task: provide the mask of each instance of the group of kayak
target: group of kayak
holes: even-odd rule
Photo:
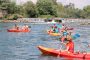
[[[30,32],[29,27],[28,25],[25,25],[21,27],[17,26],[17,24],[15,24],[15,26],[11,29],[7,29],[8,32]]]
[[[73,40],[72,36],[72,32],[70,30],[74,30],[72,29],[69,30],[68,27],[66,25],[62,24],[54,24],[50,30],[48,32],[49,34],[54,33],[59,35],[60,37],[60,41],[66,46],[66,50],[64,51],[67,51],[71,53],[75,52],[74,51],[74,44],[72,40]],[[66,41],[67,41],[67,43],[63,42]]]
[[[72,31],[70,31],[74,29],[73,28],[69,28],[62,24],[55,24],[50,28],[52,29],[48,30],[48,34],[51,35],[55,36],[60,36],[60,39],[61,43],[65,45],[66,49],[64,50],[57,49],[59,50],[56,49],[48,48],[42,46],[38,46],[38,49],[43,53],[41,54],[48,55],[57,56],[64,57],[73,58],[77,58],[90,59],[90,53],[88,53],[82,52],[84,53],[78,52],[74,52],[74,41],[73,43],[74,38],[72,37]],[[80,36],[76,34],[74,37],[77,36],[79,36],[80,38]],[[54,34],[55,32],[55,35]],[[58,35],[56,35],[56,34],[57,34]]]
[[[60,36],[60,39],[62,42],[68,38],[71,39],[72,37],[72,32],[73,28],[67,27],[66,25],[62,24],[53,24],[55,25],[51,26],[51,29],[47,31],[48,34],[52,36]]]
[[[51,29],[47,31],[49,35],[56,36],[60,36],[60,39],[61,43],[65,45],[66,49],[65,50],[57,49],[49,48],[42,46],[38,46],[38,49],[43,53],[41,54],[48,55],[56,56],[59,57],[57,56],[61,57],[74,58],[88,59],[90,59],[90,53],[82,52],[84,53],[79,52],[75,52],[74,49],[74,44],[73,40],[77,37],[81,37],[77,34],[74,36],[72,36],[72,32],[73,28],[68,28],[66,25],[62,24],[53,24],[55,25],[51,26]],[[7,29],[8,32],[29,32],[30,30],[29,31],[29,26],[25,25],[21,27],[23,28],[21,28],[15,24],[15,26],[11,29]]]
[[[73,30],[73,28],[67,27],[63,24],[64,25],[58,24],[54,24],[54,26],[51,26],[51,29],[47,31],[49,35],[56,36],[61,35],[63,31],[64,34],[67,34],[67,31],[72,30]],[[59,34],[58,35],[58,33],[59,33]]]

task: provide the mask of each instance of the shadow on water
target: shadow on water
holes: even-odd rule
[[[30,24],[28,23],[29,26],[31,26],[31,32],[25,33],[14,33],[8,32],[5,30],[12,27],[14,23],[0,23],[0,30],[2,30],[0,33],[0,59],[5,60],[68,60],[64,58],[60,58],[49,56],[42,56],[40,52],[37,48],[38,45],[41,45],[46,47],[53,48],[57,49],[60,48],[61,45],[59,40],[57,39],[60,37],[55,37],[48,35],[46,31],[50,28],[48,27],[52,25],[46,24]],[[90,52],[90,48],[88,47],[87,46],[88,43],[90,43],[89,39],[90,40],[89,36],[90,38],[90,33],[88,33],[90,29],[89,28],[90,26],[86,27],[87,26],[79,26],[79,25],[77,26],[73,24],[69,25],[75,28],[75,31],[73,32],[76,32],[80,34],[81,36],[81,37],[75,40],[74,39],[75,44],[75,48],[76,52],[78,50],[82,51],[83,50],[87,50],[85,51]],[[21,23],[17,24],[22,26],[23,24]],[[83,29],[84,28],[86,29]]]

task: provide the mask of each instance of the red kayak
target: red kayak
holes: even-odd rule
[[[64,51],[59,51],[55,49],[43,47],[44,46],[38,46],[38,49],[43,53],[41,54],[46,55],[57,56],[61,57],[74,58],[75,58],[88,59],[89,60],[90,58],[90,53],[72,53]]]
[[[73,30],[75,28],[67,28],[67,30]]]
[[[8,32],[30,32],[30,30],[23,30],[11,29],[7,29]]]

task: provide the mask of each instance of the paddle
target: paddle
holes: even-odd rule
[[[59,54],[56,56],[59,57],[61,48],[62,47],[61,44],[59,50],[58,48]]]
[[[80,36],[78,33],[73,35],[72,36],[73,40],[79,38]]]
[[[60,54],[60,52],[62,49],[62,44],[61,46],[62,42],[60,42],[61,44],[60,43],[60,48],[58,49],[59,53],[57,56],[58,58]]]

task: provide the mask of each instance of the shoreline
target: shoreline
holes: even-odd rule
[[[18,20],[20,19],[16,20],[0,20],[0,23],[29,23],[38,24],[36,23],[41,24],[53,24],[53,22],[45,22],[45,19],[44,21],[45,17],[44,19],[38,18],[34,18],[32,19],[31,17],[30,19],[26,20],[28,19],[22,19]],[[68,19],[64,18],[66,19],[62,20],[62,24],[63,22],[66,23],[70,23],[70,22],[72,23],[77,22],[82,24],[80,25],[85,25],[83,24],[88,25],[89,24],[90,26],[90,19],[72,19],[66,18]],[[56,18],[59,19],[61,18]],[[56,21],[55,23],[57,23]]]

